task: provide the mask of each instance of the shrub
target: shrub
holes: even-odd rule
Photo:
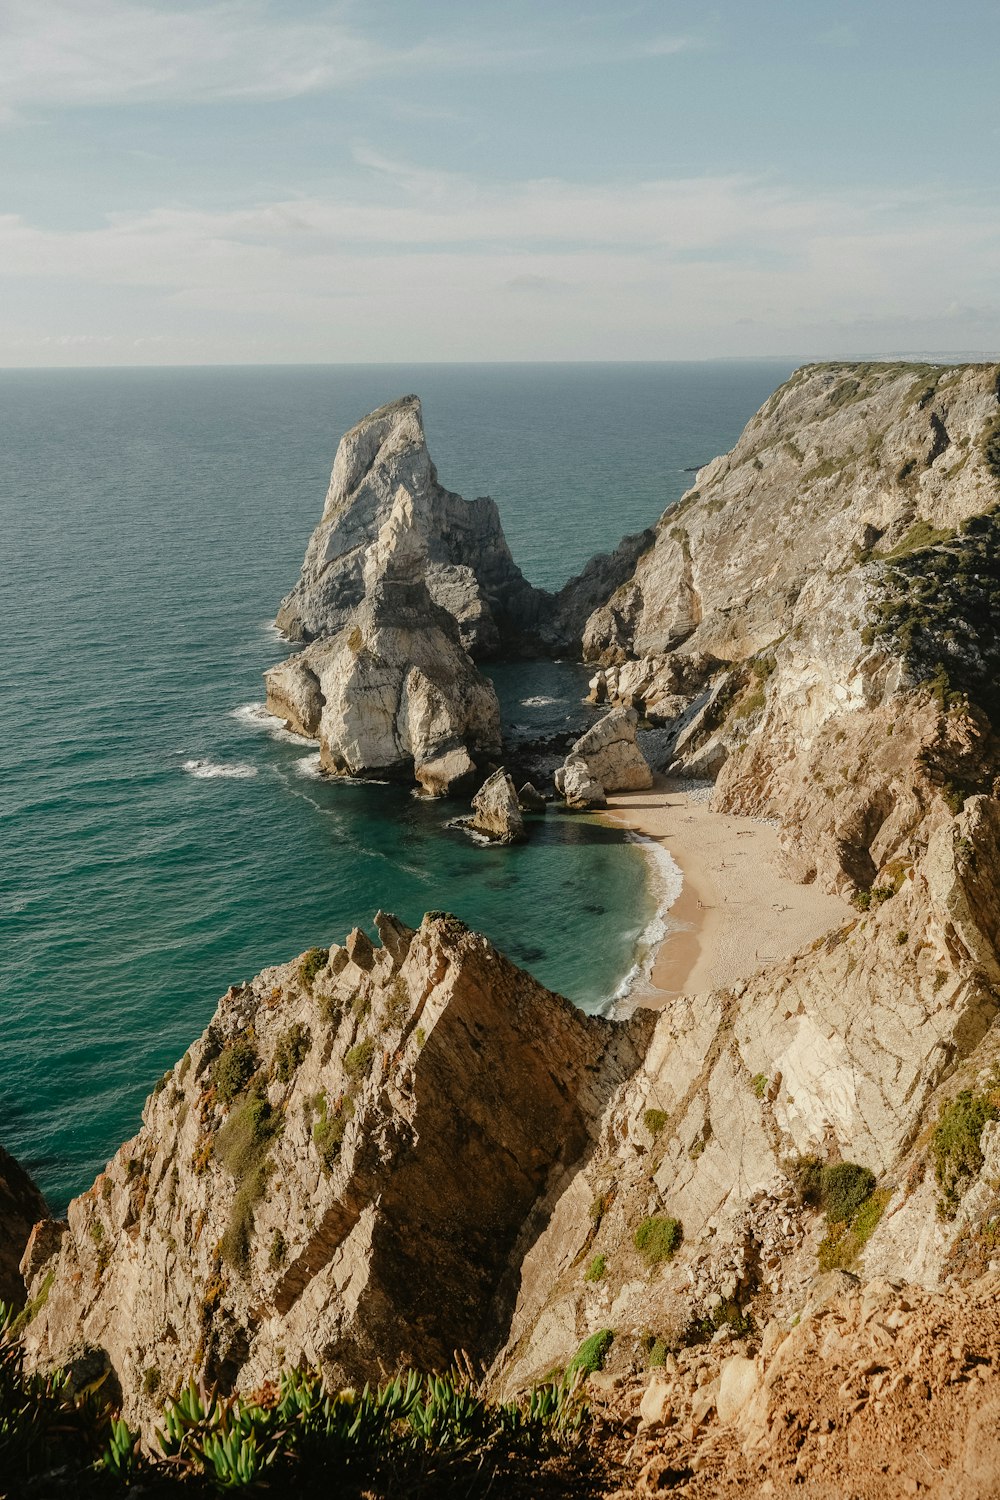
[[[287,1083],[292,1079],[310,1050],[312,1038],[308,1026],[302,1023],[295,1023],[279,1037],[274,1052],[273,1062],[275,1074],[280,1082]]]
[[[649,1266],[654,1266],[670,1261],[682,1241],[682,1227],[680,1221],[672,1217],[651,1216],[644,1220],[636,1229],[633,1237],[635,1246],[643,1256]]]
[[[246,1088],[259,1066],[260,1059],[253,1043],[248,1039],[241,1039],[226,1047],[213,1064],[212,1081],[215,1086],[218,1098],[225,1103],[229,1103]]]
[[[818,1262],[821,1270],[850,1269],[877,1226],[892,1195],[890,1189],[880,1189],[869,1196],[856,1211],[849,1224],[842,1226],[833,1225],[819,1247]]]
[[[758,1072],[751,1080],[751,1086],[758,1099],[763,1099],[767,1091],[768,1081],[767,1075]]]
[[[647,1369],[662,1368],[665,1364],[668,1351],[666,1341],[661,1337],[656,1337],[650,1347],[647,1359]]]
[[[606,1258],[604,1254],[598,1253],[591,1260],[585,1272],[584,1277],[585,1282],[594,1283],[599,1282],[604,1276],[606,1269]]]
[[[329,1110],[327,1104],[327,1094],[318,1094],[312,1102],[313,1111],[320,1117],[312,1129],[312,1138],[315,1143],[324,1172],[333,1172],[333,1166],[339,1156],[349,1119],[354,1115],[354,1103],[348,1095],[338,1109]]]
[[[284,1265],[287,1258],[287,1244],[284,1236],[280,1228],[275,1230],[268,1258],[268,1269],[273,1272],[278,1270]]]
[[[567,1367],[566,1374],[568,1378],[582,1371],[584,1375],[592,1374],[602,1369],[608,1352],[614,1340],[614,1331],[607,1329],[602,1329],[586,1338]]]
[[[154,1366],[146,1369],[143,1375],[142,1384],[143,1393],[149,1398],[154,1398],[160,1388],[161,1382],[161,1373],[158,1368]]]
[[[280,1111],[273,1109],[262,1094],[253,1094],[233,1113],[219,1132],[215,1144],[215,1153],[233,1176],[237,1188],[230,1214],[229,1222],[222,1238],[222,1258],[238,1271],[245,1272],[249,1262],[255,1207],[264,1194],[271,1167],[268,1148],[284,1127],[284,1118]]]
[[[668,1116],[666,1111],[654,1108],[645,1110],[643,1117],[645,1128],[654,1139],[660,1134],[667,1124]]]
[[[311,990],[314,981],[320,970],[326,966],[329,958],[329,949],[314,947],[306,952],[299,963],[298,972],[299,979],[304,988]]]
[[[850,1162],[841,1162],[822,1168],[820,1186],[820,1198],[829,1224],[848,1223],[861,1205],[870,1198],[875,1186],[875,1176],[869,1169]]]
[[[941,1192],[937,1210],[942,1218],[954,1218],[962,1194],[984,1163],[980,1145],[983,1129],[987,1122],[1000,1118],[1000,1113],[992,1099],[965,1089],[942,1109],[932,1137],[931,1148],[935,1166],[935,1176]]]
[[[356,1081],[366,1076],[370,1072],[375,1050],[375,1045],[373,1039],[368,1037],[348,1050],[344,1058],[344,1068],[349,1078]]]
[[[410,997],[408,989],[404,981],[397,975],[390,987],[388,992],[384,1015],[385,1027],[392,1028],[401,1026],[410,1010]]]

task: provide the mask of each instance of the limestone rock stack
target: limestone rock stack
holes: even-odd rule
[[[468,827],[495,842],[506,843],[517,842],[525,838],[525,827],[518,796],[513,781],[507,772],[502,768],[490,776],[473,798],[473,815],[468,821]]]
[[[432,600],[456,620],[464,647],[476,657],[519,652],[545,611],[547,597],[527,583],[511,557],[494,501],[485,497],[468,502],[441,486],[427,448],[419,398],[410,395],[372,412],[347,433],[339,443],[321,520],[308,544],[300,578],[279,608],[276,623],[290,639],[306,642],[339,632],[365,597],[365,557],[403,492],[410,499],[414,528],[424,539],[427,551],[425,581]]]
[[[265,674],[268,707],[296,732],[319,740],[322,768],[339,775],[413,778],[431,796],[449,791],[500,753],[499,706],[491,683],[481,676],[465,649],[454,617],[434,602],[427,587],[427,541],[416,523],[413,499],[401,488],[391,511],[362,560],[363,601],[347,613],[341,627]]]
[[[609,792],[646,789],[652,786],[652,772],[636,741],[638,715],[632,707],[618,707],[611,710],[587,730],[573,745],[562,768],[556,773],[556,787],[571,807],[585,808],[603,805]]]

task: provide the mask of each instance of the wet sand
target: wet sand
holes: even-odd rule
[[[846,900],[820,892],[815,886],[797,884],[782,873],[777,829],[761,821],[712,811],[705,794],[685,789],[685,783],[658,778],[652,790],[610,795],[607,817],[663,845],[681,870],[683,881],[681,892],[669,911],[671,929],[657,951],[649,981],[636,986],[629,998],[629,1010],[636,1005],[662,1007],[677,993],[697,993],[731,985],[796,952],[854,914]]]

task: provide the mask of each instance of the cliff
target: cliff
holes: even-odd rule
[[[581,1016],[452,919],[432,914],[416,933],[380,917],[381,948],[360,934],[228,992],[208,1029],[147,1102],[142,1129],[58,1224],[41,1224],[26,1251],[28,1356],[39,1364],[90,1356],[115,1371],[128,1412],[145,1423],[190,1370],[246,1390],[300,1359],[350,1381],[398,1364],[445,1365],[457,1346],[490,1365],[493,1391],[516,1390],[587,1355],[607,1437],[637,1494],[789,1493],[804,1482],[879,1499],[931,1487],[962,1500],[994,1494],[1000,1459],[989,1425],[998,1403],[995,1314],[1000,1242],[1000,753],[996,729],[1000,404],[994,367],[835,366],[798,371],[654,529],[567,587],[539,635],[589,611],[582,638],[610,716],[589,751],[633,749],[638,711],[675,774],[713,777],[715,806],[776,821],[791,873],[852,897],[852,920],[729,989],[673,997],[665,1010],[617,1024]],[[352,551],[334,540],[329,580],[314,536],[301,596],[334,600],[316,641],[269,676],[270,702],[301,729],[321,735],[327,765],[351,768],[355,704],[385,698],[387,722],[398,726],[407,670],[429,629],[435,658],[449,661],[444,717],[427,706],[411,722],[445,725],[401,749],[417,768],[467,750],[475,735],[454,705],[477,689],[460,618],[430,586],[432,477],[414,403],[398,403],[350,434],[337,492],[383,515]],[[946,1426],[927,1480],[909,1459],[929,1413]]]
[[[24,1283],[19,1271],[19,1265],[34,1223],[46,1216],[47,1210],[43,1196],[28,1174],[8,1152],[0,1146],[0,1301],[15,1309],[21,1308],[25,1299]]]
[[[380,915],[381,948],[356,930],[343,947],[314,951],[226,993],[209,1027],[147,1101],[142,1128],[68,1211],[68,1225],[40,1224],[26,1258],[33,1312],[26,1337],[32,1360],[73,1364],[84,1350],[112,1371],[130,1419],[151,1420],[163,1396],[195,1372],[228,1388],[253,1389],[291,1363],[319,1364],[342,1381],[362,1381],[409,1363],[425,1369],[447,1366],[456,1348],[490,1359],[507,1339],[517,1265],[544,1225],[551,1204],[592,1148],[607,1101],[638,1063],[651,1025],[647,1016],[625,1028],[588,1017],[523,973],[452,917],[431,915],[416,932]]]

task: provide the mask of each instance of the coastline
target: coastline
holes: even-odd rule
[[[667,853],[680,873],[680,889],[672,901],[668,883],[660,913],[665,930],[653,954],[612,1008],[615,1014],[626,1014],[637,1008],[664,1008],[675,995],[727,988],[802,948],[853,914],[847,901],[793,881],[781,871],[778,831],[767,822],[712,810],[709,803],[711,788],[657,776],[651,790],[610,794],[604,818],[634,833],[658,865],[661,850]]]

